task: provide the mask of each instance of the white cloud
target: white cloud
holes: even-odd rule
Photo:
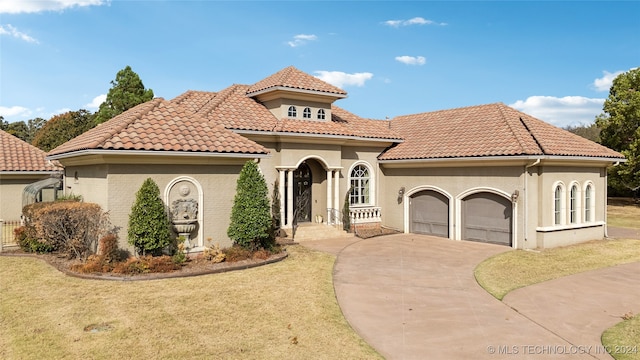
[[[90,109],[98,109],[102,103],[106,100],[107,95],[106,94],[102,94],[97,96],[91,102],[85,105],[85,108]]]
[[[19,39],[27,42],[32,43],[38,44],[40,42],[34,38],[20,31],[13,26],[9,24],[5,25],[0,25],[0,35],[8,35]]]
[[[416,17],[406,20],[389,20],[384,22],[384,24],[393,27],[407,26],[416,25],[429,25],[446,26],[448,23],[440,23],[420,17]]]
[[[404,55],[406,56],[401,56],[395,57],[395,60],[408,65],[423,65],[427,62],[426,61],[425,57],[421,56],[413,57],[415,56],[408,56]]]
[[[593,123],[596,116],[602,113],[602,107],[605,99],[593,98],[588,98],[580,96],[568,96],[559,98],[550,96],[532,96],[524,100],[519,100],[509,106],[559,127],[586,125]]]
[[[625,71],[617,71],[614,73],[610,73],[607,71],[603,71],[603,76],[600,78],[595,79],[592,85],[595,90],[600,91],[609,91],[612,85],[613,80],[619,75],[623,73]]]
[[[8,117],[16,117],[21,116],[25,117],[30,115],[33,112],[27,108],[19,106],[15,106],[9,107],[0,106],[0,116],[3,116],[6,121]]]
[[[343,72],[335,71],[315,71],[316,74],[319,74],[316,77],[337,87],[341,88],[345,85],[354,85],[359,87],[364,86],[365,82],[373,77],[373,73],[364,72],[360,73],[348,74]]]
[[[305,44],[309,41],[313,41],[317,40],[317,36],[316,35],[298,34],[300,35],[295,35],[292,41],[287,42],[288,46],[295,47],[300,46]]]
[[[69,8],[91,6],[99,6],[109,4],[110,0],[45,0],[47,1],[39,0],[0,0],[0,13],[18,14],[21,13],[36,13],[48,11],[61,11]]]

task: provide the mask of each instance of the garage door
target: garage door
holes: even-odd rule
[[[445,237],[449,237],[449,202],[447,197],[435,191],[421,191],[410,197],[410,232]]]
[[[511,246],[512,242],[512,204],[510,200],[496,194],[490,193],[479,193],[468,196],[463,200],[462,213],[462,235],[463,239],[501,244]]]

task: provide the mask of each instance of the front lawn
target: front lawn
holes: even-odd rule
[[[618,198],[612,198],[608,200],[607,213],[608,218],[607,221],[609,226],[631,228],[640,228],[640,204],[635,203],[632,199]]]
[[[0,256],[0,358],[39,359],[43,358],[96,359],[132,358],[199,359],[299,359],[312,357],[318,359],[367,359],[382,358],[352,330],[340,312],[332,286],[332,268],[336,257],[291,245],[289,258],[278,263],[241,271],[185,278],[145,281],[107,281],[78,279],[66,276],[39,259]]]

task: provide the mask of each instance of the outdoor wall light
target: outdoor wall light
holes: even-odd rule
[[[512,202],[515,203],[517,202],[519,195],[519,190],[515,190],[511,197]]]
[[[397,197],[398,204],[402,203],[403,199],[403,196],[405,192],[405,187],[401,187],[398,191],[398,199]]]

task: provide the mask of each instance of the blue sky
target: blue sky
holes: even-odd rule
[[[392,1],[234,1],[0,0],[0,115],[10,122],[40,117],[47,119],[56,114],[77,109],[97,110],[117,72],[129,64],[158,98],[170,99],[188,90],[219,91],[233,84],[252,84],[290,65],[347,90],[349,96],[335,104],[362,117],[382,119],[401,115],[498,102],[502,102],[558,126],[592,123],[601,110],[614,75],[640,66],[640,1],[572,1],[568,2],[478,1]]]

